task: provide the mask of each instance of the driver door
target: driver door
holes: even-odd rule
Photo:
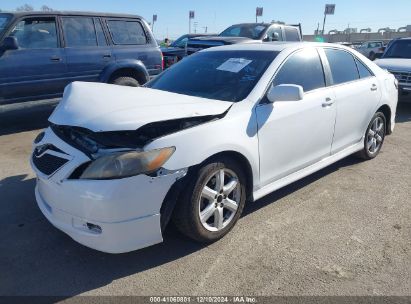
[[[313,48],[295,52],[289,56],[276,74],[272,84],[274,86],[282,84],[293,84],[302,86],[305,92],[302,101],[278,101],[271,103],[265,98],[256,108],[256,113],[258,128],[260,163],[260,182],[262,187],[312,164],[330,155],[336,117],[335,97],[332,89],[326,87],[323,67],[317,50]]]

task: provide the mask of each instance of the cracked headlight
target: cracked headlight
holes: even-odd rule
[[[159,149],[155,150],[138,152],[136,151],[118,152],[102,156],[91,163],[84,171],[81,175],[79,179],[114,179],[134,176],[140,174],[153,172],[160,168],[171,156],[175,152],[175,147],[169,147],[167,148]]]

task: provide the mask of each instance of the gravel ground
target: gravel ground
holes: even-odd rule
[[[273,295],[411,295],[411,104],[400,104],[395,133],[387,138],[381,153],[375,160],[366,162],[349,157],[317,173],[246,206],[244,214],[230,234],[223,239],[209,246],[198,245],[183,237],[171,226],[166,233],[164,243],[127,254],[111,255],[98,252],[79,245],[47,222],[36,205],[33,192],[35,180],[28,163],[32,140],[46,124],[46,119],[55,105],[56,101],[49,103],[38,103],[0,107],[0,295]]]

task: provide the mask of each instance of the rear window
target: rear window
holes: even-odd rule
[[[356,58],[355,60],[357,65],[358,70],[360,77],[361,78],[365,78],[374,76],[364,64]]]
[[[136,21],[120,20],[109,20],[108,23],[109,30],[111,34],[112,38],[114,44],[121,45],[142,45],[147,43],[147,38],[144,30],[140,22]]]
[[[93,19],[90,17],[65,17],[62,19],[63,23],[63,27],[65,42],[66,47],[86,47],[97,46],[97,39]]]
[[[296,28],[286,27],[285,26],[285,30],[286,40],[289,41],[299,41],[301,40],[297,29]]]
[[[330,67],[334,84],[339,84],[348,82],[353,81],[359,79],[359,76],[356,64],[352,55],[346,51],[334,49],[325,49],[325,51]]]
[[[262,33],[266,30],[267,26],[268,25],[260,24],[244,24],[240,25],[235,25],[231,26],[218,35],[224,37],[246,37],[252,39],[260,39]]]

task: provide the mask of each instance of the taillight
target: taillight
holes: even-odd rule
[[[165,67],[164,57],[162,53],[161,58],[162,62],[161,65],[163,71]]]

